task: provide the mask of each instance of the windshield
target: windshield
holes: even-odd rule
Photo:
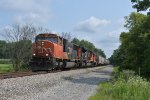
[[[57,37],[36,37],[36,38],[35,42],[39,41],[46,40],[50,41],[54,43],[57,43]]]

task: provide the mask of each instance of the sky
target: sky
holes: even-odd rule
[[[125,23],[124,18],[124,17],[129,15],[131,12],[136,11],[136,10],[132,8],[132,4],[130,0],[76,0],[0,0],[0,30],[1,30],[6,27],[10,26],[16,23],[20,24],[29,23],[35,24],[43,27],[48,29],[52,32],[61,34],[63,32],[67,32],[71,34],[72,38],[76,37],[77,38],[86,40],[91,42],[98,48],[102,49],[105,53],[108,59],[111,55],[112,55],[114,50],[117,49],[120,43],[119,41],[119,37],[120,33],[127,30],[123,27]]]

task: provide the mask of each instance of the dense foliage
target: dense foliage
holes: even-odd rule
[[[21,63],[20,67],[24,67],[28,64],[30,57],[31,59],[31,54],[32,42],[29,40],[24,40],[17,42],[7,43],[6,41],[2,40],[0,40],[0,57],[1,61],[0,59],[0,64],[8,64],[12,63],[13,64],[21,62],[20,65]],[[14,66],[14,69],[19,70],[15,68],[15,64]],[[11,60],[6,60],[6,59],[10,59]]]
[[[129,69],[133,70],[138,74],[147,78],[149,78],[150,76],[150,40],[150,16],[138,13],[131,13],[129,16],[125,17],[125,21],[126,21],[125,27],[130,31],[126,32],[122,32],[120,36],[120,40],[121,44],[119,48],[116,50],[114,52],[110,59],[111,63],[112,63],[121,67],[121,69]]]
[[[1,40],[0,41],[0,59],[6,59],[10,58],[10,55],[8,47],[9,47],[9,43],[5,42],[7,41]]]
[[[2,30],[1,31],[2,35],[6,41],[0,41],[0,58],[3,59],[10,59],[12,66],[13,64],[13,68],[15,71],[19,71],[23,67],[27,65],[29,60],[31,56],[31,52],[32,42],[33,37],[34,37],[37,30],[36,27],[31,24],[27,25],[28,24],[24,25],[20,25],[16,24],[16,25],[6,28],[5,28]]]
[[[137,9],[137,11],[145,11],[150,8],[150,0],[132,0],[130,1],[134,3],[133,7]],[[150,12],[147,13],[150,14]]]
[[[97,54],[102,56],[102,57],[106,58],[106,56],[104,52],[103,50],[102,52],[102,50],[95,47],[94,44],[86,40],[80,40],[76,38],[75,37],[72,41],[72,43],[74,43],[80,46],[87,48],[87,49],[92,51]]]

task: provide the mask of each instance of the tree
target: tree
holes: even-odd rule
[[[73,40],[71,42],[75,44],[80,45],[80,40],[76,38],[73,38]]]
[[[139,11],[143,11],[147,10],[150,6],[150,1],[148,0],[131,0],[132,3],[134,3],[133,8],[136,8],[138,12]]]
[[[7,42],[7,43],[11,44],[9,46],[10,57],[14,68],[16,72],[20,70],[21,66],[25,63],[25,61],[29,60],[31,53],[32,41],[35,36],[37,32],[37,28],[31,24],[27,24],[22,26],[17,24],[13,26],[12,26],[9,28],[5,28],[3,31],[3,35]]]
[[[150,76],[150,56],[149,58],[150,52],[150,22],[150,17],[146,15],[138,13],[131,13],[128,17],[124,18],[126,19],[126,23],[125,26],[128,30],[129,28],[129,32],[122,32],[120,36],[120,40],[121,44],[119,48],[113,54],[111,58],[111,62],[112,60],[114,64],[118,66],[122,66],[120,67],[124,69],[129,69],[133,70],[140,75],[146,77]]]
[[[129,69],[133,70],[138,74],[141,76],[148,78],[150,77],[150,56],[149,58],[150,52],[150,16],[133,12],[135,13],[132,13],[128,16],[125,17],[125,24],[124,26],[130,31],[128,32],[122,32],[120,36],[120,40],[121,44],[117,50],[116,49],[110,59],[112,63],[116,65],[121,67],[123,69]],[[131,0],[134,4],[134,6],[132,6],[138,10],[136,11],[144,11],[149,9],[150,7],[150,1],[148,0]]]
[[[128,29],[129,30],[140,27],[146,20],[145,20],[147,16],[144,15],[139,13],[134,12],[132,13],[128,16],[125,16],[125,23],[124,27]]]
[[[102,49],[95,48],[94,51],[97,55],[101,55],[102,57],[106,58],[106,56],[104,52],[105,51],[100,50]]]
[[[127,37],[124,37],[125,40],[126,38],[126,41],[123,41],[123,38],[122,39],[122,45],[126,45],[126,50],[128,57],[127,56],[128,61],[127,59],[128,63],[127,62],[128,66],[132,67],[136,65],[136,67],[131,69],[139,70],[137,69],[141,67],[142,67],[143,56],[144,54],[143,55],[145,48],[146,48],[144,44],[145,44],[144,33],[145,33],[144,30],[145,32],[143,25],[145,24],[147,17],[147,16],[142,14],[136,13],[131,13],[129,17],[130,18],[125,19],[127,20],[125,21],[129,23],[127,24],[131,26],[129,32],[127,33]],[[123,37],[122,35],[122,33],[120,37]],[[132,61],[132,62],[129,61],[133,60]]]
[[[71,41],[71,42],[83,47],[87,48],[89,50],[93,51],[95,54],[100,55],[105,58],[106,58],[106,56],[104,52],[103,50],[102,52],[102,50],[95,47],[93,43],[89,42],[90,41],[82,40],[80,41],[79,39],[75,38]]]
[[[133,8],[136,8],[138,12],[141,11],[145,11],[150,8],[150,0],[131,0],[132,3],[134,3]],[[147,13],[150,14],[150,12]]]
[[[9,44],[5,42],[7,41],[1,40],[0,40],[0,57],[1,59],[5,59],[9,58],[9,54],[10,54],[7,47],[8,47]]]

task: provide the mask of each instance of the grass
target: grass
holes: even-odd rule
[[[114,79],[110,82],[103,83],[98,87],[98,91],[95,95],[90,97],[89,100],[150,100],[150,82],[149,82],[141,77],[139,76],[137,76],[133,75],[133,72],[128,71],[124,71],[122,72],[118,72],[114,74]],[[117,77],[115,76],[118,75]]]
[[[13,64],[0,64],[0,73],[2,73],[13,72],[14,71],[12,65]]]
[[[13,64],[12,64],[10,59],[0,59],[0,73],[6,73],[11,72],[15,72],[15,69],[13,68]],[[29,68],[27,62],[26,64],[22,64],[22,65],[19,69],[19,71],[29,71]]]
[[[12,65],[10,61],[10,59],[0,59],[0,73],[2,73],[13,72],[14,71]]]
[[[0,59],[0,64],[10,64],[11,63],[10,59]]]

